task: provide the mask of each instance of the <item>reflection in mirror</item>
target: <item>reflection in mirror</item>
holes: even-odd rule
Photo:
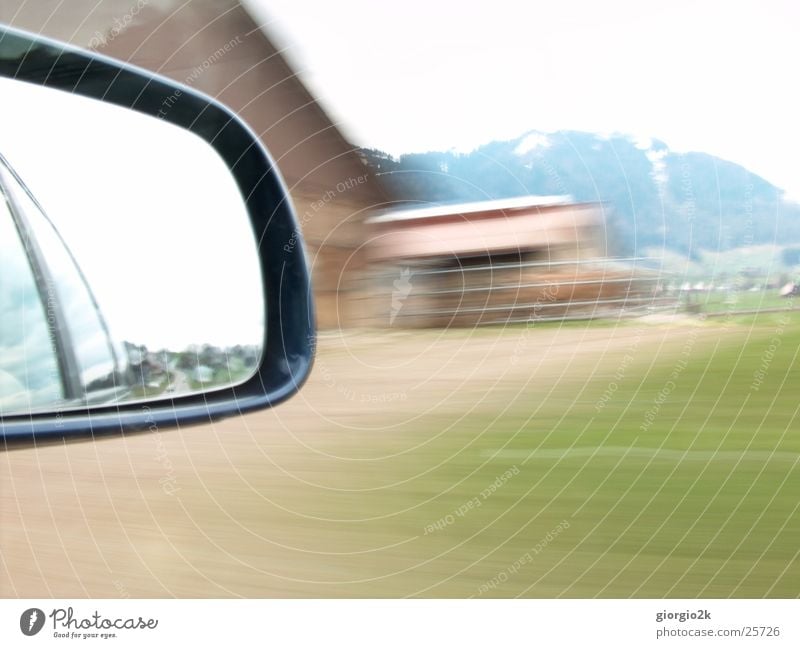
[[[257,249],[243,197],[225,163],[207,143],[191,133],[161,120],[80,96],[0,78],[0,297],[0,416],[178,396],[243,382],[257,370],[264,340],[265,312]]]

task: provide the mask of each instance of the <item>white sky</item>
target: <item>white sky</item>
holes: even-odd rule
[[[164,347],[180,351],[190,344],[261,344],[263,336],[263,302],[256,247],[242,196],[222,159],[202,139],[164,121],[83,97],[7,79],[0,79],[0,149],[44,208],[76,258],[116,339],[146,344],[152,351]]]
[[[533,2],[494,0],[489,3],[424,0],[381,2],[363,0],[243,0],[288,54],[333,118],[356,143],[398,153],[431,150],[468,150],[494,139],[508,139],[533,129],[547,132],[564,129],[625,133],[664,140],[674,151],[700,150],[742,164],[784,189],[795,199],[800,198],[800,129],[796,123],[800,108],[797,67],[800,62],[800,3],[678,0],[661,3],[630,0]]]

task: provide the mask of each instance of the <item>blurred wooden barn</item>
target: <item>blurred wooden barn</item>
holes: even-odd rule
[[[374,285],[369,318],[374,325],[438,327],[592,317],[618,314],[623,310],[640,309],[654,303],[655,278],[618,261],[606,259],[606,230],[603,203],[576,203],[566,196],[525,196],[516,198],[391,211],[370,219],[370,281]]]
[[[441,326],[584,316],[647,305],[654,282],[624,267],[613,267],[605,258],[604,205],[574,203],[562,197],[525,197],[499,201],[386,212],[380,210],[398,199],[409,200],[414,196],[388,196],[380,181],[302,83],[264,25],[260,25],[238,0],[60,0],[5,0],[0,6],[0,21],[108,55],[154,71],[213,96],[236,111],[260,137],[270,151],[288,187],[308,249],[319,326],[323,329],[356,326]]]

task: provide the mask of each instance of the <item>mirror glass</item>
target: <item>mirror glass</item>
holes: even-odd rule
[[[0,79],[0,416],[174,397],[243,382],[257,370],[264,340],[265,311],[257,248],[244,200],[228,168],[213,148],[194,134],[159,119],[77,95],[7,79]]]

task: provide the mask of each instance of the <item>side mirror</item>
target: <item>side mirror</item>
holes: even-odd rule
[[[272,406],[294,394],[306,379],[312,364],[315,334],[308,269],[293,209],[277,168],[256,136],[230,111],[209,97],[142,69],[0,25],[0,435],[7,441],[161,428],[210,420]]]

